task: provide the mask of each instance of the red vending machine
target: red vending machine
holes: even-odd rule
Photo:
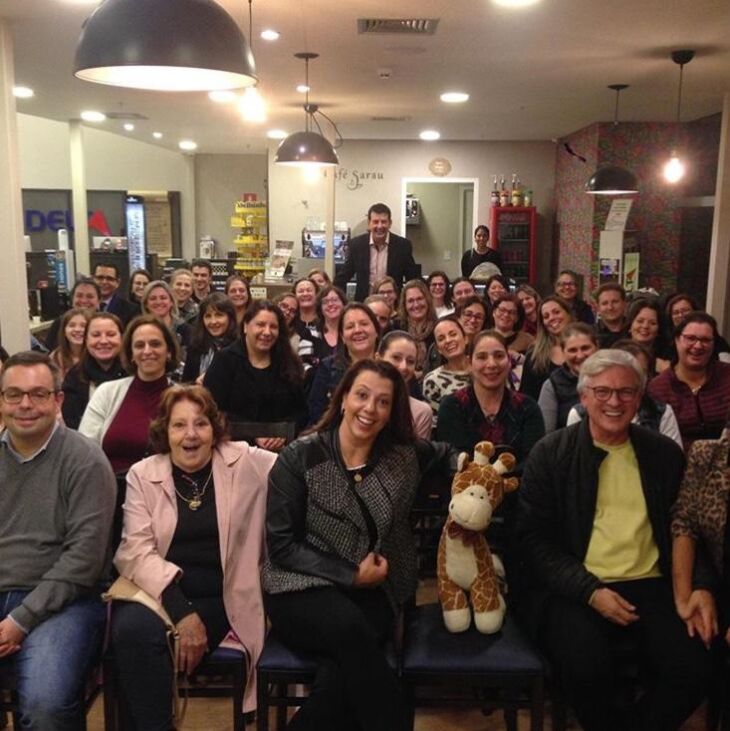
[[[503,264],[502,274],[519,284],[536,282],[536,226],[537,220],[535,207],[492,206],[490,210],[490,231],[491,245],[500,252]]]

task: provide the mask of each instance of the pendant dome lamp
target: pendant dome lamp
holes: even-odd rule
[[[282,141],[277,150],[274,160],[276,164],[282,165],[306,167],[320,167],[337,166],[340,162],[333,146],[323,135],[315,114],[319,114],[329,121],[332,125],[339,140],[342,140],[335,124],[314,104],[309,104],[309,61],[318,57],[317,53],[303,52],[294,54],[296,58],[305,60],[305,84],[307,89],[304,107],[305,115],[305,131],[291,134]],[[312,127],[316,125],[318,132],[312,131]]]
[[[634,194],[638,192],[637,180],[635,175],[629,171],[619,166],[604,166],[597,169],[585,184],[585,192],[592,195],[619,195]],[[607,87],[616,92],[614,119],[614,126],[618,125],[619,96],[621,91],[628,88],[628,84],[612,84]]]
[[[74,64],[74,76],[83,80],[120,87],[160,91],[210,91],[242,88],[257,83],[255,61],[245,37],[232,17],[215,0],[104,0],[86,20],[77,46]]]
[[[685,49],[672,51],[670,55],[672,61],[680,67],[677,104],[676,123],[678,130],[681,120],[681,110],[683,79],[683,68],[687,64],[694,58],[695,54],[694,50]],[[675,147],[671,152],[669,160],[665,164],[663,168],[663,175],[666,181],[671,184],[677,183],[684,177],[686,170],[685,164],[679,156]]]

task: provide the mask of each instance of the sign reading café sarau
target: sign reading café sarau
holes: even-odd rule
[[[384,180],[384,173],[381,171],[364,171],[356,169],[351,169],[340,167],[335,171],[335,181],[344,183],[347,189],[353,191],[365,187],[368,183],[380,181]]]

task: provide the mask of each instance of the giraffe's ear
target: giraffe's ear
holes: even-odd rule
[[[457,462],[457,472],[461,472],[465,469],[469,462],[469,457],[468,453],[464,452],[459,454]]]

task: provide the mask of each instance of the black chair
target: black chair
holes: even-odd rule
[[[464,633],[454,634],[445,629],[439,603],[418,606],[406,617],[401,664],[402,679],[408,707],[413,711],[418,706],[479,707],[486,711],[498,708],[504,709],[506,728],[512,730],[517,728],[517,709],[529,709],[531,731],[539,731],[543,728],[544,668],[542,659],[520,630],[508,611],[501,631],[493,635],[482,634],[472,627]],[[419,689],[427,689],[419,694]]]
[[[245,731],[246,723],[246,716],[243,712],[243,701],[247,677],[247,659],[244,651],[218,647],[201,664],[190,679],[184,678],[179,681],[180,694],[189,698],[204,697],[232,697],[232,730],[237,731]],[[130,725],[126,718],[126,712],[117,677],[113,654],[107,653],[103,662],[104,682],[104,715],[105,731],[122,731]]]
[[[296,687],[289,686],[308,686],[312,684],[317,668],[316,660],[312,655],[289,648],[272,631],[268,635],[257,665],[257,731],[269,731],[269,708],[276,708],[276,731],[284,731],[287,721],[287,708],[301,706],[306,699],[306,694],[298,693]],[[393,647],[389,646],[385,652],[390,666],[397,669],[397,658]]]
[[[284,438],[287,443],[293,441],[296,436],[296,423],[291,421],[263,422],[241,421],[232,421],[229,422],[229,430],[232,439],[236,441],[246,441],[250,443],[254,442],[256,438]]]

